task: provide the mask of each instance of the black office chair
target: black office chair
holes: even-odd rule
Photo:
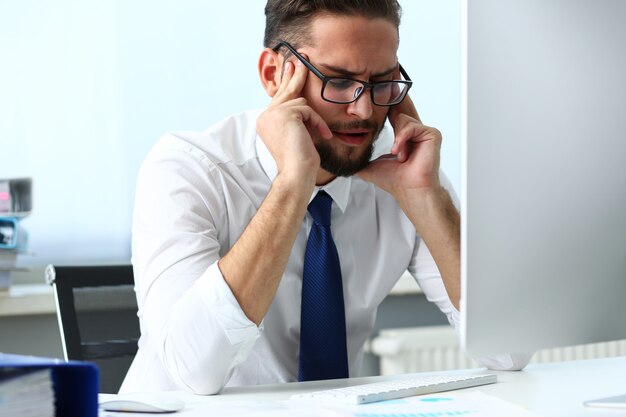
[[[137,351],[137,343],[140,333],[135,295],[133,289],[134,284],[132,266],[128,265],[102,266],[58,266],[48,265],[45,271],[46,282],[54,288],[58,319],[65,360],[84,360],[96,363],[100,370],[100,392],[109,393],[117,392]]]

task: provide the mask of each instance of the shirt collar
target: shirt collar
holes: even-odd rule
[[[316,186],[314,191],[311,197],[311,201],[315,197],[320,190],[324,190],[328,194],[331,196],[335,204],[339,207],[342,212],[345,212],[348,202],[350,190],[351,182],[351,177],[337,177],[331,182],[320,187]]]
[[[320,187],[316,186],[311,198],[311,201],[320,189],[322,189],[328,193],[342,212],[345,212],[348,202],[351,184],[351,177],[337,177],[331,182]],[[272,183],[277,175],[277,166],[275,161],[262,139],[257,134],[256,141],[256,147],[257,153],[261,166]]]

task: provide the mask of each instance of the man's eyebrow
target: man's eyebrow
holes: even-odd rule
[[[322,67],[323,67],[327,70],[347,77],[354,77],[358,75],[357,73],[342,68],[327,64],[317,64]],[[397,68],[397,64],[391,68],[376,74],[372,74],[370,78],[377,78],[385,76],[390,74],[394,72]]]

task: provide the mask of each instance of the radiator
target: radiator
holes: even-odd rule
[[[481,366],[465,355],[461,348],[457,337],[453,329],[447,326],[432,326],[397,329],[387,329],[381,330],[378,336],[371,341],[368,350],[372,353],[380,357],[380,375],[386,375],[413,372],[423,372],[469,368]],[[531,363],[547,362],[620,356],[626,356],[626,340],[617,341],[541,350],[534,355]]]

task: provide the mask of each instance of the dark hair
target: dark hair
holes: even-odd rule
[[[270,48],[274,47],[281,40],[287,41],[297,48],[310,41],[310,28],[313,18],[321,14],[353,16],[362,16],[368,18],[384,18],[391,22],[398,29],[401,17],[401,8],[397,0],[268,0],[265,8],[266,22],[264,41],[264,46]]]

